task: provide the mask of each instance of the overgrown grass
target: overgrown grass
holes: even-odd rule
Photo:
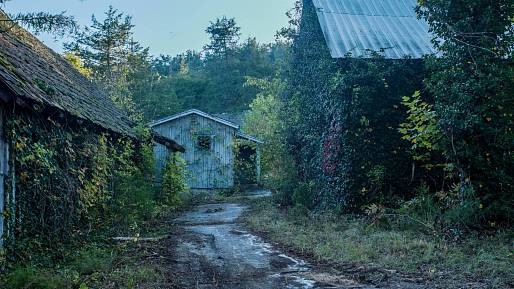
[[[66,278],[66,276],[63,276],[64,272],[57,273],[49,270],[38,270],[29,266],[24,268],[19,268],[15,270],[7,276],[6,275],[5,280],[0,279],[0,284],[3,284],[4,288],[11,288],[15,289],[19,288],[36,289],[43,289],[66,288],[72,288],[73,284],[70,282],[70,278]]]
[[[386,228],[372,225],[359,218],[352,217],[320,215],[307,215],[297,209],[284,210],[279,208],[269,200],[258,200],[252,203],[252,209],[245,217],[245,221],[251,229],[262,232],[272,240],[290,247],[302,254],[310,255],[321,261],[341,263],[359,263],[370,266],[377,266],[409,273],[416,272],[434,276],[448,275],[455,279],[469,279],[481,281],[493,288],[505,288],[514,284],[513,231],[500,233],[496,236],[482,236],[468,237],[458,243],[448,241],[433,234],[424,233],[420,230],[390,227]]]
[[[158,267],[140,262],[140,256],[133,256],[134,244],[126,246],[116,245],[97,247],[92,246],[78,251],[67,260],[58,264],[51,268],[47,268],[31,265],[16,268],[0,277],[0,289],[59,289],[76,288],[80,289],[121,288],[149,288],[156,284],[165,284],[165,277],[160,272]]]
[[[0,275],[0,289],[127,289],[168,288],[169,278],[164,271],[168,268],[161,263],[161,259],[150,259],[153,255],[167,245],[156,241],[148,243],[128,242],[117,243],[109,241],[109,236],[102,242],[92,242],[81,248],[72,248],[64,249],[66,253],[64,259],[60,261],[54,261],[50,266],[48,262],[41,263],[39,258],[35,258],[33,262],[27,262],[9,270],[5,273]],[[163,214],[160,218],[145,223],[145,236],[164,236],[173,232],[173,226],[166,220],[172,217]]]

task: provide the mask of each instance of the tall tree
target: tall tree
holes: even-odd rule
[[[278,43],[287,43],[291,44],[298,35],[301,22],[301,19],[303,4],[301,0],[297,0],[294,7],[289,10],[286,14],[288,21],[288,26],[282,28],[278,30],[275,37]]]
[[[135,114],[135,109],[129,88],[129,81],[128,77],[131,72],[131,68],[130,61],[134,62],[136,57],[146,57],[145,52],[132,38],[132,30],[134,26],[131,21],[131,17],[127,16],[110,6],[103,21],[98,20],[93,14],[91,26],[84,29],[85,30],[75,36],[75,41],[64,45],[68,50],[80,56],[84,61],[86,67],[92,69],[93,73],[93,79],[98,82],[118,106],[134,114]]]
[[[236,24],[235,18],[227,18],[226,16],[216,19],[216,21],[210,23],[210,26],[206,30],[210,37],[211,42],[203,48],[210,54],[219,56],[220,55],[226,55],[229,50],[237,46],[241,34],[240,32],[241,28]]]

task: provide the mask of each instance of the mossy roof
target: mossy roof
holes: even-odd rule
[[[87,120],[107,130],[125,135],[134,136],[131,121],[125,113],[116,107],[107,95],[94,83],[79,72],[65,59],[59,54],[52,50],[27,31],[9,22],[3,21],[0,25],[0,81],[9,89],[13,96],[25,99],[43,106],[47,106],[67,112],[71,115],[81,119]],[[8,19],[6,15],[0,10],[0,19]]]

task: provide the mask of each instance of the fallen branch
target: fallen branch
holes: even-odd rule
[[[154,242],[163,240],[169,237],[167,236],[162,236],[158,237],[151,237],[147,238],[137,237],[116,237],[112,238],[113,240],[117,241],[128,242],[126,241],[135,242]]]

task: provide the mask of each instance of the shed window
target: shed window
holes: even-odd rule
[[[210,135],[199,135],[197,139],[197,147],[202,150],[210,150],[211,148],[212,140],[212,136]]]

